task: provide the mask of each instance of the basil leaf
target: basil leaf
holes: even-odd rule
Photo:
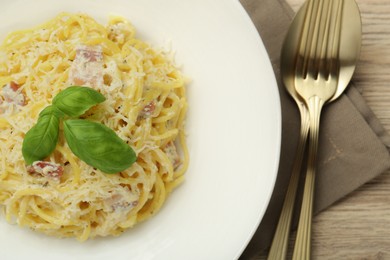
[[[52,104],[65,114],[71,117],[77,117],[85,113],[87,110],[101,102],[105,101],[105,97],[100,93],[91,88],[87,87],[76,86],[72,86],[65,89],[56,95],[52,101]]]
[[[36,125],[35,125],[27,132],[23,141],[22,148],[22,153],[26,163],[30,165],[34,162],[43,159],[51,154],[55,148],[58,141],[59,129],[59,125],[60,119],[56,113],[54,109],[50,106],[42,111]]]
[[[119,137],[116,134],[113,130],[102,124],[80,119],[71,119],[64,121],[64,132],[66,140],[73,153],[86,163],[106,173],[116,173],[124,170],[131,166],[136,160],[136,155],[132,148]]]

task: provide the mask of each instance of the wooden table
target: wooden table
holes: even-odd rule
[[[315,217],[313,224],[312,251],[314,259],[363,259],[367,260],[382,259],[390,259],[390,171],[387,171],[377,178],[371,181]],[[353,79],[357,86],[363,89],[363,95],[367,102],[388,132],[390,132],[390,0],[356,0],[362,13],[363,33],[363,38],[360,62]],[[305,0],[286,0],[296,12]],[[289,252],[289,257],[291,257],[295,232],[291,237]],[[260,255],[255,259],[265,259],[266,255]]]

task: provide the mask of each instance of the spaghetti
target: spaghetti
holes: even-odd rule
[[[169,193],[183,181],[183,175],[188,165],[188,153],[185,142],[184,123],[187,106],[185,90],[185,79],[168,54],[154,48],[135,37],[135,30],[129,22],[119,17],[111,17],[107,26],[103,26],[87,15],[63,13],[48,22],[35,28],[8,34],[0,48],[0,85],[4,86],[0,91],[0,204],[8,221],[57,237],[75,237],[81,241],[99,236],[117,235],[154,215],[160,209]],[[82,117],[104,124],[114,130],[116,134],[133,148],[137,155],[137,161],[129,168],[117,174],[105,174],[83,162],[74,155],[61,135],[55,150],[49,157],[27,166],[22,156],[22,144],[25,133],[34,125],[41,110],[50,104],[56,94],[71,85],[81,85],[93,88],[105,96],[107,100],[86,112]]]

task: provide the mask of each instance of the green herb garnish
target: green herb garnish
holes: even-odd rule
[[[40,160],[50,155],[54,150],[56,146],[58,140],[59,130],[60,117],[55,112],[52,106],[49,106],[41,112],[38,120],[36,125],[29,130],[26,134],[23,142],[22,151],[23,156],[27,164],[29,165],[36,161]]]
[[[56,95],[52,101],[53,105],[61,111],[70,117],[77,117],[82,115],[88,110],[92,107],[100,103],[105,101],[105,97],[100,93],[88,87],[71,86],[62,91]]]
[[[37,123],[26,134],[23,143],[22,150],[23,156],[27,164],[31,164],[35,161],[41,160],[50,155],[54,150],[58,141],[60,120],[63,120],[65,138],[70,148],[75,155],[88,164],[106,173],[116,173],[124,170],[131,166],[136,160],[136,155],[132,148],[119,137],[118,137],[114,131],[103,124],[89,121],[85,119],[76,119],[94,106],[106,100],[105,97],[97,91],[87,87],[72,86],[57,94],[52,101],[52,105],[45,108],[39,115]]]
[[[88,164],[97,168],[106,173],[116,173],[131,166],[136,160],[135,152],[120,138],[116,134],[113,130],[102,124],[80,119],[75,119],[73,120],[66,120],[64,123],[64,131],[65,137],[70,148],[75,155]]]

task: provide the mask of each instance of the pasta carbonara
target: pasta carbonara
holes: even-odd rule
[[[75,237],[80,241],[99,236],[116,235],[155,214],[162,206],[167,196],[182,180],[188,164],[188,154],[185,142],[184,123],[187,106],[185,91],[185,78],[178,69],[169,53],[155,48],[135,37],[135,30],[129,22],[119,17],[110,17],[107,26],[103,26],[87,15],[63,13],[48,22],[35,28],[8,34],[0,48],[0,91],[0,207],[9,222],[58,237]],[[22,155],[22,146],[24,135],[35,123],[40,112],[49,105],[56,94],[72,85],[91,87],[105,96],[107,100],[86,112],[83,117],[103,124],[114,130],[116,134],[133,148],[137,155],[137,161],[129,168],[117,174],[105,174],[80,160],[70,150],[61,134],[53,155],[27,166]]]

